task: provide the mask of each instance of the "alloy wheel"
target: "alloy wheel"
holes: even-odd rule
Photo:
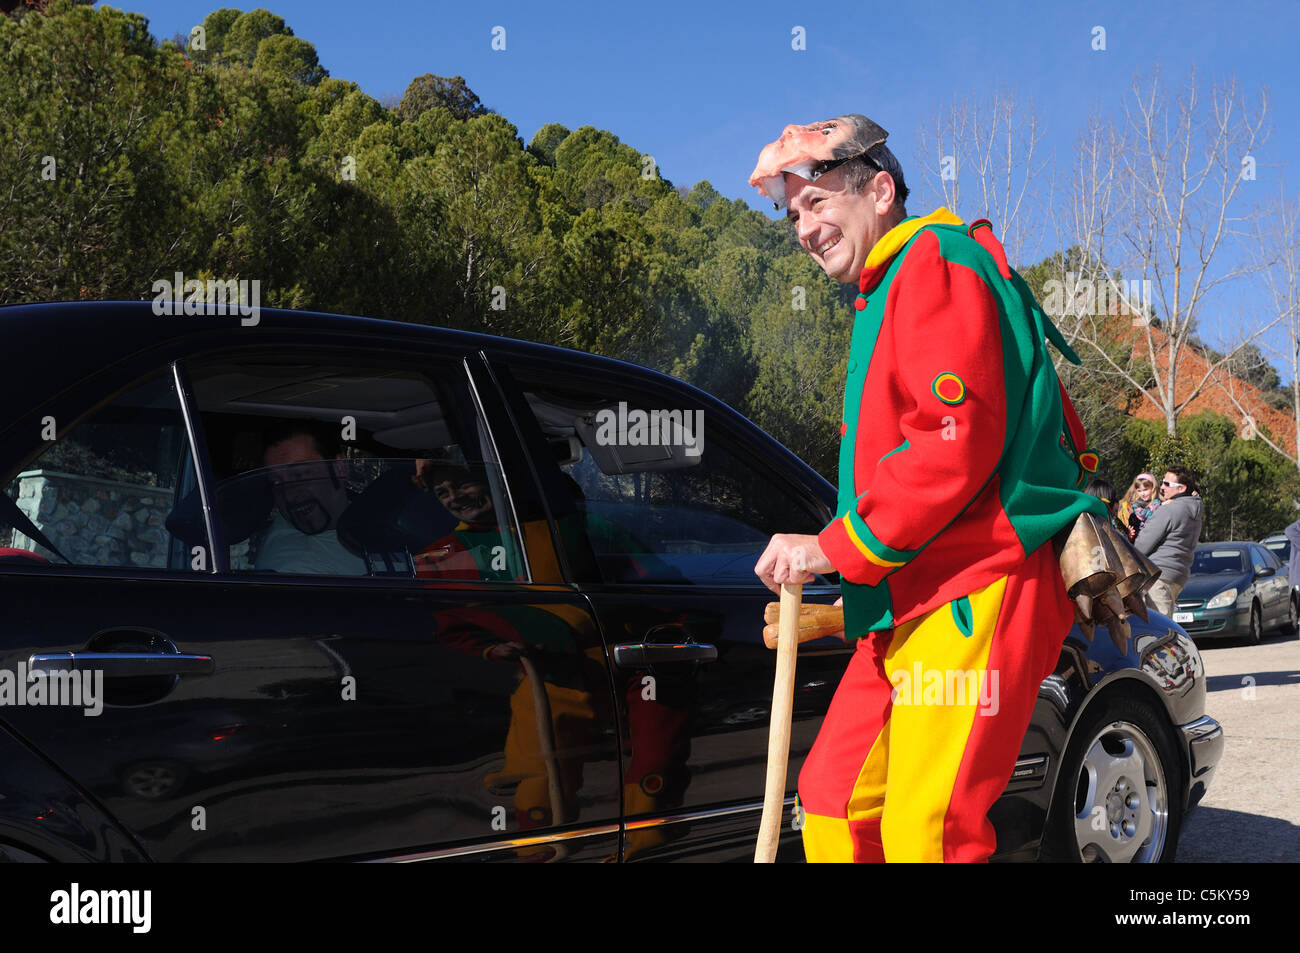
[[[177,788],[181,779],[177,771],[172,767],[164,763],[147,763],[136,766],[127,773],[124,780],[127,792],[135,796],[148,800],[156,800],[166,797]]]
[[[1102,727],[1087,746],[1080,769],[1076,796],[1074,827],[1081,858],[1085,862],[1152,862],[1161,856],[1169,827],[1169,791],[1163,766],[1150,739],[1138,726],[1126,721],[1114,721]]]

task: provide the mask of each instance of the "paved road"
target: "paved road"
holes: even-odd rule
[[[1222,724],[1225,734],[1224,754],[1207,796],[1185,823],[1177,856],[1179,862],[1253,862],[1300,861],[1300,640],[1273,636],[1257,647],[1208,642],[1200,645],[1207,676],[1207,713]]]

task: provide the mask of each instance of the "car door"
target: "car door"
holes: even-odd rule
[[[492,364],[532,456],[565,552],[568,572],[590,599],[610,649],[623,748],[622,769],[626,822],[625,859],[750,859],[764,787],[775,655],[762,644],[764,608],[775,599],[752,572],[759,555],[774,532],[816,533],[830,520],[829,486],[753,425],[698,392],[645,370],[502,356]],[[801,645],[787,782],[789,798],[850,653],[844,642],[833,639]],[[801,859],[797,818],[786,811],[782,859]],[[819,579],[804,590],[807,601],[830,603],[839,595],[831,580]]]
[[[1284,570],[1276,555],[1264,547],[1253,543],[1250,547],[1253,569],[1257,576],[1255,584],[1263,602],[1263,625],[1265,629],[1281,625],[1286,621],[1289,611],[1289,587]],[[1266,569],[1270,569],[1274,572],[1266,577],[1258,578],[1258,573]]]
[[[158,372],[99,410],[135,434],[131,439],[74,430],[54,446],[61,470],[28,465],[14,478],[38,529],[69,557],[70,566],[32,539],[24,545],[50,562],[0,570],[11,635],[0,662],[101,673],[105,704],[93,718],[67,707],[17,707],[0,712],[7,723],[104,804],[155,860],[480,859],[607,859],[619,852],[617,742],[599,632],[588,604],[556,579],[540,535],[523,531],[529,500],[517,448],[496,446],[488,417],[495,412],[470,386],[462,354],[415,340],[381,351],[373,333],[326,348],[302,348],[300,335],[268,331],[257,348],[198,355]],[[329,547],[355,569],[258,565],[246,533],[264,531],[286,508],[271,495],[257,427],[287,420],[315,420],[389,455],[346,452],[338,461],[350,502],[368,517],[353,522],[348,558],[341,527]],[[461,546],[462,571],[420,574],[400,521],[415,514],[431,535],[459,541],[440,502],[410,482],[436,449],[459,452],[482,472],[496,515],[497,546]],[[448,556],[432,537],[424,557]],[[478,573],[476,550],[488,554]]]

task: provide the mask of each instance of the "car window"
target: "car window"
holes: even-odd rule
[[[331,361],[292,361],[277,357],[208,362],[193,368],[194,391],[216,486],[215,508],[232,572],[292,575],[374,576],[439,581],[527,581],[528,574],[502,473],[465,383],[463,367],[450,361],[428,373]],[[192,524],[197,523],[197,498],[187,500]]]
[[[742,443],[694,402],[625,385],[598,387],[538,379],[517,367],[512,371],[550,447],[550,464],[558,468],[570,511],[556,519],[567,550],[573,552],[577,536],[590,548],[591,559],[574,561],[580,581],[690,585],[755,585],[754,565],[773,532],[818,533],[824,526],[800,495],[769,475]]]
[[[1257,568],[1271,568],[1275,569],[1280,568],[1280,564],[1275,555],[1265,548],[1261,546],[1253,546],[1252,548],[1255,558],[1255,564]]]
[[[0,547],[8,549],[4,561],[37,564],[67,561],[75,566],[186,570],[208,568],[201,555],[208,542],[201,523],[187,541],[174,533],[170,518],[178,495],[194,489],[195,477],[182,414],[170,369],[112,399],[62,434],[56,420],[46,419],[47,430],[33,438],[34,451],[28,463],[7,479],[7,494],[21,516],[11,506],[0,510]],[[201,547],[197,563],[190,544]],[[53,441],[42,448],[42,437]]]
[[[1245,572],[1247,568],[1246,555],[1241,550],[1233,549],[1213,548],[1209,549],[1198,549],[1195,553],[1191,573],[1196,574],[1207,574],[1238,573]]]

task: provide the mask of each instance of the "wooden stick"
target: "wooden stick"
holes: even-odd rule
[[[518,658],[530,687],[538,736],[540,752],[546,770],[549,800],[551,804],[551,822],[554,827],[567,823],[562,776],[557,752],[553,717],[545,682],[541,678],[533,662],[523,653]],[[552,844],[554,851],[551,860],[562,860],[569,852],[568,846],[562,843]]]
[[[764,804],[754,859],[755,863],[775,863],[783,818],[790,739],[802,584],[784,583],[781,588],[780,616],[775,679],[771,712],[766,783]]]

